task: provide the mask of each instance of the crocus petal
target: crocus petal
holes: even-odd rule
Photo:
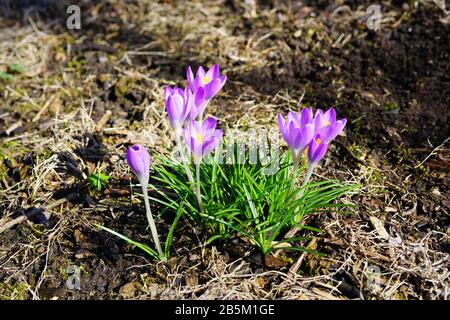
[[[215,95],[222,89],[225,84],[227,80],[227,76],[225,75],[223,75],[218,78],[220,81],[220,85],[216,85],[218,86],[213,88],[214,95]]]
[[[193,92],[194,91],[198,88],[193,87],[195,86],[195,80],[194,75],[190,66],[188,66],[187,71],[187,79],[189,86]]]
[[[336,122],[336,126],[339,128],[338,133],[339,134],[344,128],[347,122],[347,119],[346,118],[342,118],[342,119]]]
[[[345,118],[342,119],[337,121],[333,124],[328,127],[323,128],[321,131],[322,131],[321,136],[323,136],[324,140],[328,143],[334,139],[335,139],[338,134],[342,131],[345,126],[346,122]]]
[[[205,99],[208,100],[212,99],[222,88],[224,86],[225,82],[222,77],[220,77],[213,80],[204,86],[205,90]],[[224,79],[226,80],[226,76]]]
[[[320,134],[316,134],[310,143],[308,149],[308,159],[309,163],[316,163],[322,159],[327,151],[328,145],[322,138]]]
[[[209,130],[214,129],[216,127],[217,121],[216,119],[212,117],[207,117],[209,118],[205,119],[202,125],[202,130],[206,131]]]
[[[195,79],[197,87],[204,86],[204,80],[206,73],[203,67],[201,65],[197,70],[196,76]]]
[[[320,109],[319,108],[316,112],[314,119],[315,119],[315,125],[316,131],[318,131],[326,125],[326,121],[322,110]]]
[[[302,109],[300,113],[300,121],[301,125],[305,125],[313,122],[313,113],[312,108],[304,108],[306,109]]]
[[[195,105],[198,107],[204,104],[205,100],[205,92],[203,88],[199,88],[195,93]]]
[[[306,124],[306,125],[299,129],[298,129],[295,137],[294,140],[295,149],[300,151],[304,149],[311,141],[314,135],[314,128],[312,124]]]
[[[321,114],[323,114],[323,111],[321,109],[317,109],[315,114],[314,117],[316,118]]]
[[[220,73],[219,66],[216,64],[214,64],[208,71],[205,76],[212,80],[218,78]]]
[[[226,75],[222,75],[218,77],[221,81],[222,82],[222,86],[226,83],[227,79],[227,76]]]
[[[190,143],[191,145],[190,137],[191,139],[191,134],[190,123],[189,123],[186,128],[183,129],[182,133],[184,142],[189,149],[191,149]]]
[[[328,146],[328,144],[326,143],[320,143],[316,150],[315,154],[314,155],[314,159],[313,157],[314,162],[318,162],[323,158],[326,153]]]
[[[189,150],[195,155],[201,154],[201,147],[198,146],[198,143],[195,142],[198,141],[194,138],[196,134],[195,132],[195,128],[192,122],[191,123],[188,127],[183,130],[183,136],[184,142]]]
[[[170,95],[168,99],[166,107],[166,111],[167,111],[170,123],[171,123],[174,128],[180,128],[182,119],[181,118],[184,101],[183,100],[179,95]]]
[[[219,129],[217,130],[215,130],[214,134],[204,143],[202,153],[202,157],[203,157],[207,154],[216,149],[219,144],[221,140],[223,135],[223,131]]]
[[[183,135],[184,141],[188,148],[191,152],[193,154],[195,163],[198,163],[203,158],[205,154],[209,153],[217,147],[223,135],[223,131],[219,129],[215,129],[217,124],[217,120],[211,117],[209,117],[201,124],[194,120],[191,121],[188,126],[183,131]]]
[[[197,121],[196,121],[192,119],[188,126],[190,135],[193,137],[197,135],[199,132],[200,134],[202,130],[201,128],[201,124],[198,124]]]
[[[294,112],[290,111],[287,116],[287,122],[289,123],[291,122],[295,123],[296,126],[301,126],[300,120],[298,115]]]
[[[300,128],[297,126],[295,122],[289,122],[287,125],[287,137],[286,141],[290,147],[294,149],[298,149],[298,147],[296,144],[296,138],[300,132]]]
[[[189,116],[191,119],[195,119],[199,114],[203,112],[206,106],[205,96],[204,89],[201,87],[197,89],[197,90],[194,94],[194,98],[192,106],[190,112]]]
[[[334,109],[335,108],[331,108],[327,110],[324,115],[326,121],[327,121],[331,124],[335,123],[336,121],[336,113]]]
[[[205,71],[203,67],[201,66],[200,66],[197,71],[197,75],[195,76],[202,78],[206,77],[205,76]]]
[[[173,89],[173,93],[171,94],[174,94],[178,95],[182,97],[184,97],[184,91],[180,88],[176,87]]]
[[[167,102],[169,96],[172,94],[173,90],[170,86],[168,86],[165,88],[164,97],[165,102]]]
[[[281,133],[284,139],[286,140],[287,133],[287,129],[285,125],[285,122],[283,117],[280,112],[278,115],[278,126]]]

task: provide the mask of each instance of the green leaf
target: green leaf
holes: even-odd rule
[[[25,72],[25,66],[23,64],[17,63],[11,63],[13,64],[9,65],[9,69],[10,73],[17,73],[21,74]]]
[[[88,179],[93,187],[100,191],[105,187],[107,186],[109,178],[111,178],[109,176],[105,174],[100,172],[101,173],[97,174],[93,172],[88,178]]]
[[[272,175],[264,175],[265,166],[259,160],[254,163],[250,162],[249,152],[246,153],[242,163],[218,163],[219,151],[213,156],[214,162],[204,163],[200,166],[201,174],[200,188],[204,202],[204,212],[199,211],[196,201],[196,196],[187,180],[183,165],[172,159],[157,155],[152,167],[153,172],[154,189],[158,191],[152,200],[162,205],[170,211],[177,212],[182,206],[188,220],[209,234],[207,245],[218,239],[226,240],[235,237],[246,237],[265,254],[272,252],[274,243],[298,241],[309,236],[312,232],[321,233],[319,229],[304,225],[304,219],[314,214],[339,211],[342,207],[350,208],[345,204],[339,203],[338,200],[342,195],[355,193],[359,185],[341,183],[335,180],[326,180],[308,183],[304,188],[296,188],[291,192],[291,185],[296,182],[290,175],[292,160],[290,152],[280,156],[279,170]],[[284,235],[291,227],[299,227],[301,237],[283,240]],[[305,162],[300,165],[299,173],[307,171]],[[238,151],[234,149],[233,159],[238,157]],[[225,141],[224,151],[228,149]],[[302,180],[302,173],[297,179]]]
[[[9,81],[13,80],[14,78],[11,74],[3,72],[0,72],[0,79],[4,80]]]
[[[173,235],[177,224],[184,211],[183,205],[181,205],[178,210],[174,220],[169,230],[169,232],[166,239],[165,246],[165,252],[166,258],[169,258],[170,252],[170,248],[172,244],[173,240]]]
[[[154,258],[158,260],[160,260],[163,258],[160,258],[157,252],[148,246],[139,242],[132,240],[125,236],[113,230],[98,224],[94,224],[95,226],[116,236],[132,245],[137,247],[145,252]]]

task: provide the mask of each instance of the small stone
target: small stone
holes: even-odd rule
[[[195,254],[191,254],[193,255],[190,255],[189,260],[191,261],[195,261],[199,260],[199,256]]]
[[[295,37],[293,38],[297,38],[301,37],[301,36],[303,32],[300,28],[299,30],[295,31],[293,35]]]
[[[267,281],[262,277],[257,277],[256,280],[257,285],[261,288],[264,288],[267,283]]]
[[[149,285],[147,290],[150,294],[151,299],[152,298],[156,298],[160,291],[159,285],[157,284],[153,284]]]
[[[385,240],[388,240],[390,237],[388,233],[384,227],[383,223],[377,218],[371,215],[370,220],[373,226],[377,232],[380,237]]]
[[[77,228],[74,232],[74,236],[77,243],[78,244],[79,244],[84,241],[85,238],[81,231],[78,229]]]
[[[135,296],[137,289],[136,282],[131,282],[126,284],[119,289],[119,294],[122,295],[123,298],[127,299],[132,298]]]
[[[432,193],[433,194],[437,196],[441,196],[441,194],[438,188],[433,188]]]
[[[87,250],[83,249],[80,250],[75,254],[75,258],[79,259],[83,259],[87,258],[94,255],[93,254],[93,253]]]

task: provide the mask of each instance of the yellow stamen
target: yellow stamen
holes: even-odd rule
[[[197,132],[195,139],[201,143],[205,142],[204,141],[204,138],[202,134],[198,133]]]
[[[321,139],[319,138],[317,138],[316,141],[317,144],[320,144],[321,143]]]
[[[331,125],[330,121],[327,120],[325,123],[325,126],[327,126]]]
[[[209,83],[211,80],[209,77],[205,76],[204,78],[203,76],[203,80],[205,84]]]

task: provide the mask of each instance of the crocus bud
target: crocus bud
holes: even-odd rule
[[[325,140],[322,139],[320,134],[316,134],[310,143],[308,147],[308,161],[310,165],[315,164],[321,160],[324,156],[327,150],[328,146],[328,145]]]
[[[177,131],[180,130],[190,111],[191,105],[188,98],[189,97],[188,90],[190,94],[188,87],[184,91],[181,89],[176,87],[172,88],[169,86],[167,86],[165,91],[164,98],[165,98],[166,110],[168,114],[169,120],[171,124]]]
[[[128,149],[126,155],[127,160],[128,164],[133,171],[136,175],[142,186],[148,184],[149,176],[149,170],[151,159],[150,161],[150,156],[148,152],[144,146],[140,145],[134,145]]]

